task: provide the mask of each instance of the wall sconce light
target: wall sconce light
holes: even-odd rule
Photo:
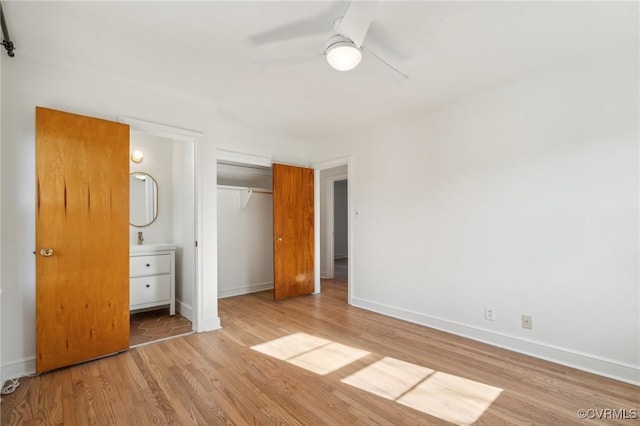
[[[141,151],[135,150],[131,155],[131,160],[135,163],[141,163],[143,160],[143,154]]]

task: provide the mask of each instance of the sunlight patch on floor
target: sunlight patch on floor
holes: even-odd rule
[[[404,394],[434,372],[433,370],[389,357],[386,357],[374,363],[343,379],[342,382],[385,398],[395,400]]]
[[[419,411],[459,425],[469,425],[478,420],[500,394],[502,389],[452,375],[436,371],[410,363],[386,357],[370,365],[343,379],[342,382],[374,394],[394,401]]]
[[[327,345],[305,353],[287,361],[292,364],[301,367],[320,375],[325,375],[344,367],[349,364],[368,355],[368,352],[344,345],[336,343],[331,343]]]
[[[477,421],[501,393],[503,389],[441,372],[436,372],[417,386],[398,399],[399,403],[439,418],[460,425],[470,425]]]
[[[349,364],[368,355],[368,352],[303,333],[297,333],[251,347],[251,349],[287,362],[320,375],[325,375],[344,367]]]
[[[477,421],[498,397],[501,393],[502,389],[457,376],[437,371],[421,366],[389,357],[385,357],[342,379],[341,382],[457,425],[470,425]],[[296,333],[250,347],[254,350],[289,363],[320,375],[325,375],[338,370],[358,360],[367,356],[369,352],[304,333]]]
[[[303,333],[296,333],[276,339],[257,345],[251,347],[251,349],[281,360],[287,360],[304,353],[329,344],[331,341]]]

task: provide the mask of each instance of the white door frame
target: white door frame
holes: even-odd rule
[[[325,235],[325,279],[334,279],[335,273],[334,269],[335,259],[335,213],[334,209],[335,205],[335,182],[345,180],[348,182],[348,175],[342,175],[330,176],[325,179],[325,192],[326,196],[325,201],[325,228],[326,226]]]
[[[353,176],[351,162],[351,155],[318,162],[311,164],[314,171],[314,223],[315,253],[320,254],[320,210],[321,212],[320,199],[321,195],[320,188],[321,171],[340,166],[347,165],[348,195],[348,255],[349,259],[348,266],[348,304],[352,305],[353,290],[355,282],[355,277],[353,271],[353,230],[351,209],[352,211],[354,193],[353,188]],[[318,293],[321,291],[320,268],[320,256],[316,255],[314,260],[315,264],[315,286],[314,293]]]
[[[200,141],[204,138],[202,133],[192,131],[123,116],[121,116],[118,121],[129,125],[130,129],[152,135],[168,138],[174,140],[192,143],[194,144],[194,157],[193,161],[194,173],[194,208],[195,216],[194,220],[195,228],[195,233],[193,240],[196,247],[195,252],[195,262],[194,269],[195,281],[193,309],[193,330],[197,332],[206,331],[215,327],[211,327],[206,319],[206,313],[202,305],[203,300],[210,295],[204,295],[204,286],[202,285],[203,271],[202,250],[198,249],[198,241],[202,242],[202,221],[204,216],[202,210],[202,196],[201,191],[204,186],[202,183],[202,167],[199,166],[199,157],[198,153],[200,146]]]

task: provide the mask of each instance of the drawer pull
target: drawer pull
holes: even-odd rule
[[[148,263],[147,262],[146,267],[150,267],[150,264]]]
[[[150,286],[150,284],[146,284],[146,287],[149,288]]]

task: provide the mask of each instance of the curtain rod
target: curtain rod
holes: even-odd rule
[[[0,1],[0,23],[2,31],[3,37],[2,44],[6,50],[9,57],[14,57],[15,53],[14,52],[14,45],[10,38],[5,18],[4,11],[3,7]]]

